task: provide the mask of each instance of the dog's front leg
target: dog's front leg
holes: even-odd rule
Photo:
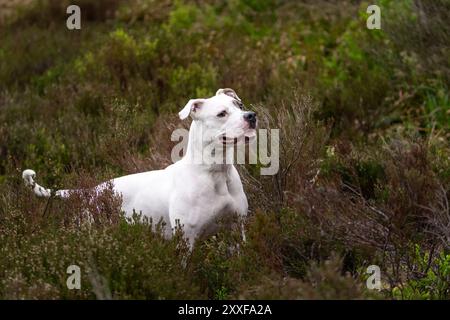
[[[187,223],[185,217],[181,215],[175,213],[171,213],[173,214],[170,214],[170,220],[173,234],[182,230],[183,234],[185,240],[186,238],[189,249],[189,252],[192,252],[196,237],[197,234],[196,234],[195,230],[191,224]]]
[[[246,241],[245,225],[244,219],[242,216],[240,220],[241,237],[243,243],[244,241],[244,244],[247,240]]]
[[[247,240],[246,238],[245,225],[245,216],[238,216],[238,219],[237,228],[239,228],[241,235],[241,240],[244,246]],[[241,243],[239,242],[237,243],[236,244],[236,250],[238,255],[242,254],[241,253]]]
[[[184,269],[186,269],[194,246],[195,240],[195,235],[192,231],[190,227],[185,225],[183,220],[184,220],[182,216],[171,213],[170,216],[170,221],[172,229],[174,236],[176,233],[181,231],[183,234],[183,240],[187,240],[188,252],[184,252],[184,243],[178,243],[176,247],[180,248],[183,255],[181,259],[181,264]]]

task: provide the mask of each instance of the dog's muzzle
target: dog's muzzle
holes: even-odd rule
[[[256,128],[256,125],[257,117],[255,112],[246,112],[243,117],[244,117],[244,120],[249,124],[249,128],[254,129]]]

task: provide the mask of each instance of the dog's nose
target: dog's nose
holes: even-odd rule
[[[251,128],[255,128],[256,126],[256,118],[257,120],[256,113],[254,112],[246,112],[244,115],[244,119],[249,123]]]

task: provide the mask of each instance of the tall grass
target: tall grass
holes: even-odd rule
[[[401,299],[449,299],[449,205],[450,181],[449,114],[448,5],[446,1],[375,1],[382,7],[382,30],[366,30],[366,2],[352,1],[127,1],[77,1],[83,13],[82,31],[68,31],[65,27],[67,1],[43,0],[24,6],[0,21],[0,297],[7,299],[132,299],[212,298],[335,299],[388,298]],[[175,115],[188,99],[212,95],[220,87],[234,87],[248,108],[257,112],[261,127],[281,129],[280,170],[275,176],[259,176],[260,164],[238,167],[250,205],[246,243],[241,243],[238,231],[224,228],[214,237],[200,241],[190,256],[180,231],[171,241],[161,237],[166,227],[155,221],[126,221],[119,209],[121,200],[108,193],[94,200],[90,194],[78,194],[68,201],[36,199],[21,183],[21,170],[30,167],[36,170],[43,185],[58,188],[87,187],[120,175],[162,168],[170,164],[170,132],[181,125]],[[381,266],[382,290],[376,294],[365,287],[366,267],[374,264]],[[66,285],[68,265],[78,264],[83,272],[81,290],[69,290]],[[86,211],[93,212],[94,223],[84,223]]]

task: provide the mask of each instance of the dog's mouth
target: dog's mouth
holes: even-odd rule
[[[220,140],[223,145],[236,145],[240,143],[248,144],[255,139],[256,135],[256,131],[255,129],[252,129],[248,130],[242,135],[238,137],[230,137],[225,134],[221,136]]]

